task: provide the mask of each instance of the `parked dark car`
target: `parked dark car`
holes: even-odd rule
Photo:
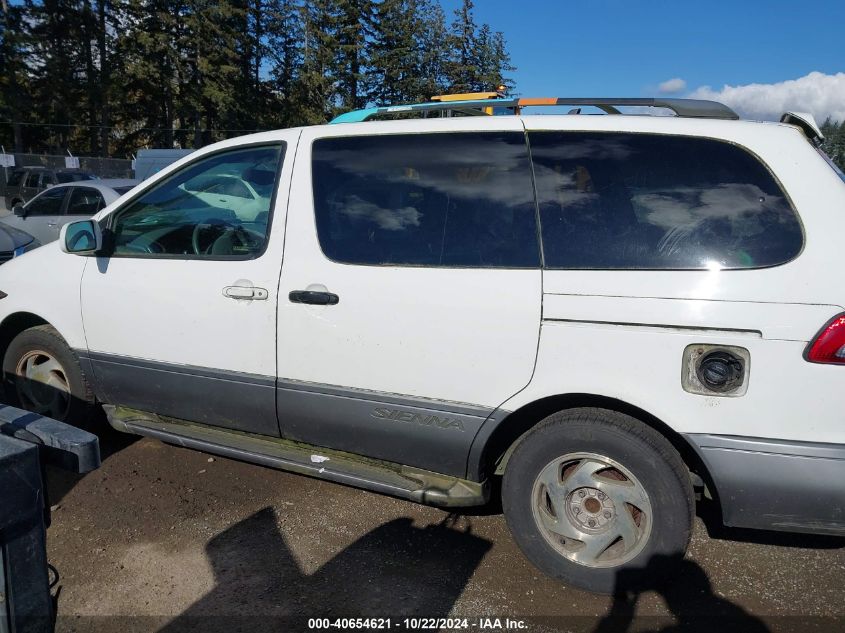
[[[40,242],[31,235],[25,232],[12,227],[0,224],[0,264],[40,246]]]
[[[76,169],[54,169],[41,166],[25,166],[12,170],[9,174],[5,189],[5,201],[7,209],[11,209],[17,204],[24,204],[42,191],[53,185],[96,179],[95,175],[87,171]]]

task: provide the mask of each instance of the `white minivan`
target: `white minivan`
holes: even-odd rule
[[[817,148],[820,135],[810,118],[790,114],[782,124],[743,121],[721,104],[675,100],[648,103],[673,108],[678,116],[621,116],[611,100],[595,100],[610,115],[461,116],[337,124],[269,132],[218,142],[173,164],[89,220],[68,224],[59,240],[0,267],[0,351],[6,402],[59,419],[85,423],[101,404],[115,429],[435,505],[458,507],[488,503],[500,475],[503,510],[515,539],[530,560],[545,572],[591,591],[612,592],[628,569],[670,567],[682,557],[689,541],[697,491],[716,501],[725,525],[845,535],[845,290],[839,273],[845,232],[845,181]],[[245,206],[197,193],[190,184],[202,181],[206,192],[244,182]]]

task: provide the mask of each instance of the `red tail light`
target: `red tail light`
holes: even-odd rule
[[[845,365],[845,312],[833,318],[820,332],[810,344],[805,354],[805,358],[810,362],[830,364],[838,364]]]

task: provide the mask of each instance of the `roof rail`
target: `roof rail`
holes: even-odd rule
[[[493,106],[518,108],[518,99],[478,99],[476,100],[432,102],[389,106],[380,106],[351,111],[340,115],[329,123],[363,122],[380,115],[419,112],[439,111],[443,112],[450,111],[473,115],[485,115],[483,109]]]
[[[471,115],[484,115],[489,113],[484,110],[494,107],[512,109],[514,114],[520,114],[523,108],[538,106],[593,106],[609,114],[623,114],[617,107],[649,107],[670,109],[679,117],[737,120],[739,116],[732,109],[718,102],[705,100],[666,98],[553,98],[493,98],[453,101],[437,101],[422,103],[391,106],[381,106],[351,111],[338,116],[330,123],[363,122],[380,115],[397,114],[415,112],[458,112]]]

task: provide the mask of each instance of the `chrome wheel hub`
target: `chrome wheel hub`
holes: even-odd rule
[[[535,521],[544,538],[557,552],[576,563],[590,567],[612,567],[621,565],[635,557],[643,549],[650,535],[652,519],[652,507],[646,490],[638,480],[627,468],[607,457],[591,453],[571,453],[554,460],[541,470],[534,484],[532,509]]]
[[[614,520],[616,513],[616,509],[612,500],[607,494],[596,488],[584,487],[569,493],[566,506],[568,516],[573,523],[586,532],[599,532],[607,528]]]
[[[71,401],[71,396],[69,382],[63,366],[48,352],[41,350],[32,350],[23,355],[16,365],[15,371],[16,377],[15,381],[18,398],[24,408],[28,410],[62,420],[67,416]]]

